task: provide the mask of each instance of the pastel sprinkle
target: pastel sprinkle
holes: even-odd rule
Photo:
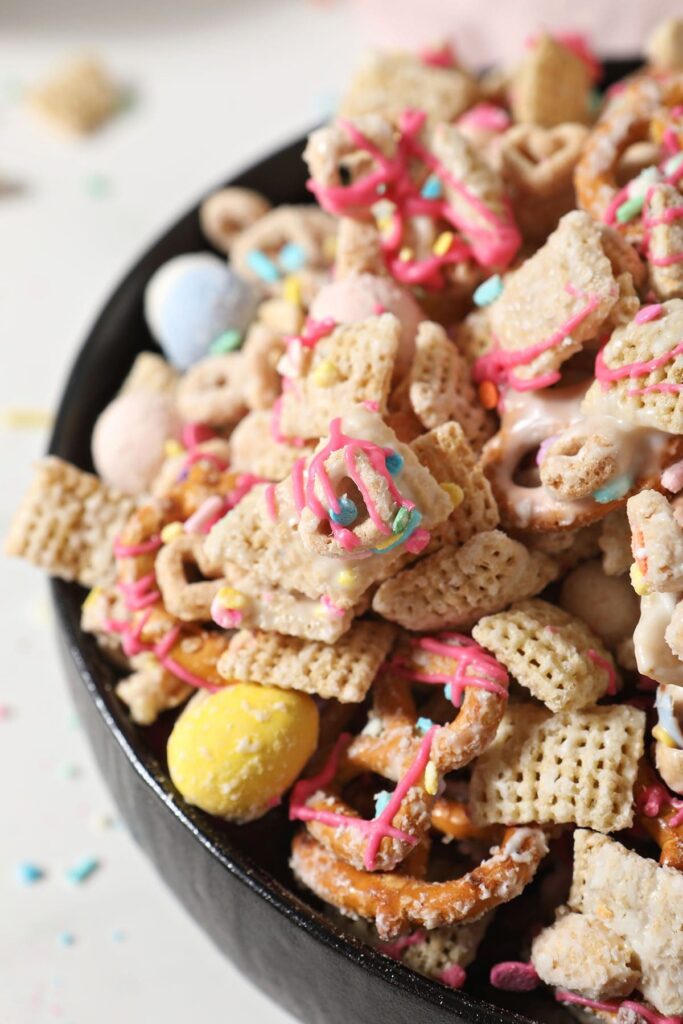
[[[632,563],[630,570],[630,578],[632,587],[636,594],[640,596],[645,596],[648,592],[648,587],[644,576],[637,563]]]
[[[12,708],[8,705],[0,702],[0,721],[7,721],[13,717],[13,712]]]
[[[316,366],[311,375],[314,384],[324,388],[332,386],[337,382],[339,376],[336,365],[330,359],[324,359]]]
[[[70,780],[78,778],[82,775],[82,771],[79,765],[69,762],[61,765],[60,772],[61,777],[67,780]]]
[[[616,210],[616,220],[622,224],[629,222],[641,213],[644,203],[644,196],[636,195],[622,203]]]
[[[443,193],[443,187],[439,178],[435,175],[430,175],[427,179],[422,187],[421,192],[422,197],[426,199],[437,199],[441,197]]]
[[[356,504],[347,495],[343,495],[339,500],[339,511],[330,509],[328,513],[331,520],[335,523],[342,526],[347,526],[353,523],[356,519],[358,515],[358,510]]]
[[[424,716],[420,716],[416,722],[416,729],[423,734],[425,734],[433,727],[434,723],[430,718]]]
[[[280,250],[278,256],[278,265],[288,274],[293,273],[303,268],[307,262],[307,256],[304,248],[296,243],[291,242],[285,244]]]
[[[453,233],[449,231],[443,231],[437,238],[433,246],[433,251],[436,256],[445,256],[450,249],[454,239]]]
[[[353,570],[349,569],[345,569],[340,571],[337,577],[337,581],[338,585],[344,588],[351,588],[356,582],[357,577]]]
[[[59,945],[63,948],[67,948],[73,946],[77,940],[73,932],[68,931],[64,931],[59,934],[58,939]]]
[[[678,494],[683,488],[683,460],[680,460],[667,468],[661,475],[661,483],[663,487],[671,493]]]
[[[374,798],[375,806],[375,817],[379,817],[387,807],[391,799],[391,793],[385,790],[382,790],[377,793]]]
[[[28,861],[19,863],[15,870],[16,877],[21,884],[26,886],[30,886],[44,878],[45,874],[44,870],[34,862]]]
[[[410,519],[410,511],[406,506],[402,506],[397,512],[392,525],[393,532],[396,534],[402,533],[407,526]]]
[[[104,175],[98,174],[89,174],[84,181],[84,188],[86,192],[90,197],[98,199],[107,197],[111,192],[111,182]]]
[[[121,929],[114,929],[112,933],[112,940],[117,943],[123,943],[126,939],[126,933]]]
[[[164,453],[167,458],[173,458],[185,454],[185,449],[181,443],[174,439],[169,439],[165,442],[164,449]]]
[[[72,884],[77,885],[82,883],[88,879],[100,866],[100,861],[96,858],[92,856],[87,856],[82,858],[74,865],[66,871],[66,879]]]
[[[659,317],[664,309],[661,303],[653,303],[642,307],[635,315],[634,320],[637,323],[645,323],[653,320]]]
[[[464,492],[461,486],[453,483],[446,483],[441,484],[441,488],[450,498],[454,509],[458,508],[462,503],[464,499]]]
[[[600,504],[606,504],[624,497],[631,489],[633,485],[633,479],[630,474],[626,473],[618,476],[593,492],[593,499]]]
[[[179,537],[183,535],[184,531],[183,524],[178,521],[174,521],[165,525],[162,529],[160,534],[160,538],[163,544],[167,544]]]
[[[413,250],[409,247],[403,247],[399,253],[399,259],[403,262],[409,262],[414,256]]]
[[[484,409],[491,410],[496,408],[500,397],[498,389],[495,383],[490,380],[484,380],[479,384],[478,391],[478,395],[480,403]]]
[[[280,277],[279,271],[276,266],[266,254],[260,250],[256,249],[248,251],[246,258],[246,263],[250,270],[266,283],[274,283],[278,281]]]
[[[498,962],[490,971],[490,982],[492,986],[500,990],[516,992],[525,992],[534,990],[541,982],[533,964],[519,961]]]
[[[214,600],[225,609],[234,610],[244,608],[247,602],[244,594],[231,587],[223,587],[218,590]]]
[[[479,285],[475,290],[473,294],[473,302],[479,307],[484,307],[490,305],[502,294],[504,287],[503,278],[498,274],[494,274]]]
[[[424,775],[424,786],[427,793],[431,795],[436,795],[439,781],[438,772],[435,764],[431,759],[427,764]]]
[[[404,465],[404,459],[399,453],[394,451],[387,455],[385,459],[385,464],[388,471],[393,477],[402,470]]]
[[[239,330],[232,328],[222,333],[213,341],[209,347],[209,353],[212,355],[225,354],[237,350],[241,345],[243,336]]]
[[[444,984],[456,990],[462,988],[466,980],[466,971],[461,965],[454,963],[442,971],[438,979]]]
[[[659,742],[670,748],[677,748],[677,744],[674,740],[661,724],[657,724],[652,730],[652,736]]]
[[[35,408],[29,408],[11,407],[0,411],[0,424],[10,429],[47,429],[53,424],[54,415],[51,411]]]
[[[452,702],[452,687],[450,683],[444,687],[444,695],[446,699]]]
[[[283,283],[283,296],[286,302],[298,308],[302,303],[301,282],[296,276],[288,276]]]
[[[641,171],[639,175],[630,181],[627,188],[627,193],[630,198],[641,198],[644,200],[651,185],[660,179],[660,174],[657,166],[651,166]]]
[[[676,154],[668,159],[663,166],[663,171],[667,177],[676,173],[683,164],[683,152]]]

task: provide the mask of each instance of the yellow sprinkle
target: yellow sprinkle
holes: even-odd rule
[[[169,439],[165,442],[164,449],[165,456],[170,458],[182,455],[185,451],[184,447],[175,439]]]
[[[450,498],[454,509],[460,506],[464,499],[464,491],[459,485],[451,483],[444,483],[440,486]]]
[[[357,577],[354,571],[350,569],[345,569],[340,571],[337,578],[337,582],[339,586],[346,588],[352,587],[356,582]]]
[[[392,222],[391,218],[387,217],[382,217],[377,219],[377,227],[381,232],[386,233],[390,230],[392,226]]]
[[[316,619],[329,619],[329,614],[327,608],[323,605],[319,605],[313,610],[313,614]]]
[[[336,258],[337,242],[335,237],[331,235],[325,237],[323,244],[323,251],[324,257],[328,260],[332,261]]]
[[[323,388],[333,386],[337,381],[339,376],[336,365],[330,359],[324,359],[316,366],[311,375],[314,384]]]
[[[283,296],[286,301],[297,308],[301,307],[301,285],[298,277],[291,275],[284,279],[283,288]]]
[[[436,256],[444,256],[449,250],[453,241],[454,237],[453,233],[449,231],[445,231],[438,236],[433,246],[433,251]]]
[[[637,563],[633,563],[630,570],[630,574],[631,584],[634,590],[639,596],[643,596],[647,594],[649,589],[646,581]]]
[[[431,759],[427,764],[424,775],[424,783],[426,792],[431,795],[436,795],[438,788],[439,778],[436,766],[434,762]]]
[[[403,247],[399,253],[399,259],[404,262],[407,262],[413,259],[414,255],[413,250],[409,247]]]
[[[165,525],[161,531],[160,536],[162,543],[167,544],[183,534],[184,531],[182,522],[175,521]]]
[[[28,408],[10,407],[0,412],[0,424],[11,429],[43,429],[51,426],[54,419],[53,414],[47,410]]]
[[[247,602],[245,595],[231,587],[221,587],[217,593],[216,598],[219,603],[225,608],[232,610],[244,608]]]
[[[90,591],[83,602],[82,607],[84,611],[92,606],[98,599],[102,593],[102,587],[96,586],[90,590]]]
[[[665,729],[658,723],[652,730],[652,736],[659,742],[670,748],[677,748],[677,744],[675,742]]]

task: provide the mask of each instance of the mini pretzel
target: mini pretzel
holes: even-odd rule
[[[660,864],[683,871],[683,802],[669,797],[659,782],[655,773],[646,762],[642,760],[634,792],[638,822],[660,847]]]
[[[276,270],[279,278],[287,275],[280,272],[278,263],[279,255],[284,246],[290,244],[301,248],[305,261],[304,267],[297,274],[298,281],[306,293],[303,297],[307,305],[320,281],[320,272],[326,270],[331,266],[334,257],[335,223],[328,213],[313,206],[281,206],[272,210],[238,235],[233,241],[231,249],[231,264],[246,279],[259,283],[269,292],[278,292],[280,288],[279,280],[267,281],[252,269],[252,252],[258,252],[264,255]]]
[[[271,204],[264,196],[250,189],[234,187],[219,189],[202,202],[199,213],[200,227],[209,242],[222,252],[228,253],[236,237],[243,231],[250,227],[269,212]]]
[[[188,421],[205,423],[215,426],[228,426],[237,422],[246,411],[244,394],[245,372],[242,354],[233,352],[219,355],[211,355],[198,362],[183,375],[178,388],[178,405],[181,415]]]
[[[548,849],[543,831],[536,828],[511,828],[506,830],[501,846],[477,868],[461,877],[443,882],[429,882],[403,874],[365,872],[349,865],[332,854],[305,832],[299,833],[293,840],[291,866],[296,876],[317,895],[347,914],[373,920],[382,939],[390,939],[411,926],[431,928],[477,920],[490,910],[516,897],[535,875],[537,867]]]

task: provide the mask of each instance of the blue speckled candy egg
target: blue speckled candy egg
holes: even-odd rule
[[[183,372],[208,354],[212,345],[228,332],[244,333],[254,316],[258,302],[258,296],[253,286],[238,275],[221,258],[209,253],[194,253],[175,257],[158,269],[147,284],[144,300],[145,316],[150,331],[171,363]]]

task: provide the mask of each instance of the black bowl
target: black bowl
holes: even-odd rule
[[[249,826],[227,826],[184,803],[168,777],[163,750],[173,716],[167,716],[151,730],[134,726],[113,691],[117,676],[92,637],[81,632],[79,621],[83,592],[78,586],[52,581],[52,593],[57,612],[59,640],[70,687],[99,766],[126,823],[174,893],[216,943],[257,986],[307,1024],[409,1024],[425,1018],[433,1024],[507,1024],[570,1019],[551,998],[538,993],[516,996],[493,993],[480,975],[478,989],[484,996],[458,992],[421,976],[362,943],[325,917],[317,900],[296,888],[287,864],[291,829],[281,808]],[[153,272],[171,256],[205,248],[195,207],[154,244],[118,287],[95,324],[72,370],[60,406],[49,450],[83,468],[91,468],[89,441],[96,416],[117,391],[139,350],[154,348],[144,322],[142,308],[143,289]],[[301,139],[254,166],[230,182],[263,192],[275,204],[307,201]],[[609,66],[609,81],[633,69],[634,61]],[[496,953],[507,954],[506,927],[495,932]],[[495,996],[501,1005],[494,1006],[487,1000]],[[507,921],[514,931],[514,916]]]

